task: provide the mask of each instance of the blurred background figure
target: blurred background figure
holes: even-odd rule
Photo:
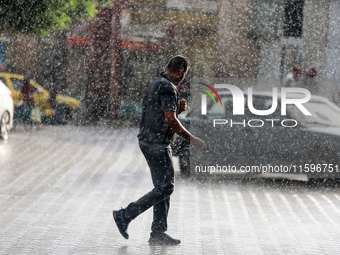
[[[33,96],[34,91],[34,87],[30,84],[29,79],[25,78],[23,82],[23,86],[21,88],[21,93],[23,104],[31,108],[35,105],[34,100],[34,94]]]
[[[23,86],[21,88],[21,94],[23,103],[22,104],[23,109],[25,109],[25,115],[30,118],[32,122],[38,124],[37,129],[43,129],[44,127],[41,123],[41,114],[39,105],[35,105],[34,94],[34,88],[30,83],[29,79],[25,78],[23,82]]]
[[[311,65],[308,69],[305,70],[304,87],[310,91],[312,93],[310,94],[319,95],[320,93],[320,88],[316,78],[317,76],[317,69],[315,65]]]
[[[34,92],[34,87],[30,84],[29,79],[24,78],[26,79],[23,80],[23,85],[21,86],[20,93],[20,101],[15,104],[14,121],[13,129],[15,129],[17,124],[19,120],[23,124],[25,128],[30,129],[32,125],[31,116],[33,106],[34,107],[35,103],[33,94]]]
[[[302,76],[301,78],[302,72],[302,67],[298,64],[296,64],[292,69],[292,71],[287,74],[284,80],[284,86],[287,87],[300,87],[302,82]]]

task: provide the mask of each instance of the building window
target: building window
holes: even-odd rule
[[[283,28],[284,36],[287,37],[301,37],[302,33],[303,17],[303,10],[304,0],[285,0],[284,11],[284,21]]]

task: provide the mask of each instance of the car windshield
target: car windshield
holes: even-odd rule
[[[306,126],[331,126],[340,127],[340,108],[333,104],[325,102],[319,101],[310,101],[302,105],[313,115],[305,115],[294,105],[287,105],[287,109],[293,115],[296,120],[300,122]]]

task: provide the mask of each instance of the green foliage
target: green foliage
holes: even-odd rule
[[[51,31],[66,28],[71,24],[80,20],[87,20],[93,18],[97,12],[96,6],[105,4],[108,5],[113,3],[113,1],[107,0],[98,1],[96,0],[0,0],[0,29],[3,31],[8,31],[35,34],[47,34]]]

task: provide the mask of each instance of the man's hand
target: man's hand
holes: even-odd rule
[[[165,114],[165,120],[166,122],[174,132],[182,137],[186,140],[192,145],[199,149],[200,149],[204,146],[204,142],[201,139],[190,134],[190,132],[183,127],[179,121],[176,116],[176,113],[172,111],[167,111],[163,114]]]
[[[192,137],[190,140],[190,144],[191,144],[196,147],[196,148],[201,149],[203,148],[205,144],[200,138],[196,137]]]
[[[338,95],[334,89],[332,89],[331,94],[333,102],[333,103],[337,104],[338,100],[340,97],[340,91]]]
[[[185,111],[187,107],[187,101],[184,99],[182,99],[181,101],[180,99],[179,106],[178,114],[180,114],[180,113]]]

